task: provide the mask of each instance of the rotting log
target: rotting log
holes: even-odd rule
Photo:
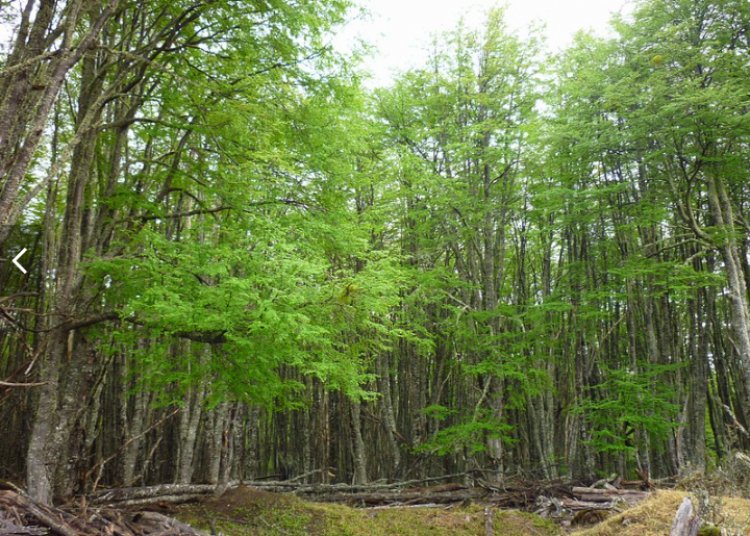
[[[670,536],[696,536],[700,527],[700,519],[698,515],[694,514],[692,502],[688,497],[685,497],[678,509],[674,519],[670,533]]]

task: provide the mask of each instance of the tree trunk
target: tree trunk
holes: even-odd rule
[[[361,406],[359,401],[350,401],[351,413],[353,454],[353,465],[354,471],[353,480],[353,484],[358,485],[362,485],[367,484],[368,480],[367,475],[367,461],[365,444],[363,440],[361,428]]]

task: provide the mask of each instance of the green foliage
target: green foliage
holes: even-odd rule
[[[443,428],[426,442],[414,449],[418,452],[425,452],[442,456],[453,454],[463,451],[472,456],[487,451],[487,439],[499,439],[506,442],[512,442],[512,437],[508,434],[512,429],[511,425],[489,417],[473,419]]]
[[[395,340],[414,336],[390,316],[405,281],[397,260],[386,251],[377,251],[348,201],[351,190],[358,188],[357,153],[366,149],[364,124],[360,116],[363,100],[355,78],[347,78],[348,66],[322,47],[322,34],[340,19],[347,2],[318,3],[304,2],[293,9],[280,3],[234,6],[220,4],[206,16],[206,23],[226,32],[215,50],[192,49],[170,66],[174,84],[159,85],[158,108],[149,110],[161,120],[134,125],[134,135],[139,143],[166,152],[186,141],[188,150],[171,166],[136,169],[133,179],[141,186],[118,185],[104,202],[112,211],[139,214],[117,239],[121,253],[112,257],[92,257],[86,269],[89,278],[107,282],[101,296],[107,307],[117,311],[122,321],[117,341],[129,345],[146,334],[155,342],[130,355],[146,384],[167,399],[180,400],[185,389],[208,380],[212,399],[235,398],[280,408],[299,397],[301,382],[279,374],[287,366],[355,397],[368,396],[361,386],[370,381],[369,360],[374,353],[387,350]],[[171,339],[190,340],[190,351],[176,355]],[[174,219],[181,212],[192,216]]]
[[[423,410],[424,414],[439,421],[444,421],[450,416],[456,413],[456,410],[453,410],[445,406],[436,404],[425,407]]]
[[[679,366],[673,365],[640,364],[642,371],[637,372],[629,369],[603,369],[603,382],[594,387],[591,394],[579,403],[573,411],[584,418],[591,430],[590,444],[599,452],[611,453],[624,452],[631,454],[635,452],[638,445],[636,430],[643,431],[653,439],[665,440],[676,426],[674,419],[680,407],[672,401],[675,399],[675,392],[664,379]]]

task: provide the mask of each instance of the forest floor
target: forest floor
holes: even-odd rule
[[[338,535],[345,536],[391,536],[453,535],[462,536],[489,534],[487,524],[492,521],[494,534],[512,536],[543,536],[563,534],[562,530],[553,522],[534,514],[512,510],[489,509],[476,505],[444,507],[392,507],[363,509],[339,504],[304,501],[294,495],[254,490],[245,486],[228,491],[220,497],[180,507],[177,516],[180,520],[198,528],[231,536],[301,536],[305,535],[318,536]]]
[[[230,491],[222,496],[179,507],[177,517],[182,521],[207,531],[228,536],[300,536],[304,535],[321,536],[452,535],[548,536],[570,534],[581,536],[660,536],[668,534],[679,504],[690,493],[668,490],[654,492],[647,500],[591,525],[563,528],[552,521],[531,513],[494,508],[488,509],[478,504],[470,504],[466,506],[359,508],[338,504],[308,502],[292,495],[268,492],[242,487]],[[735,498],[712,498],[703,515],[705,520],[711,523],[703,528],[701,534],[708,536],[721,533],[718,529],[711,531],[713,523],[727,530],[725,534],[750,536],[750,500]]]
[[[497,506],[498,495],[485,495],[478,499],[468,498],[464,489],[454,495],[455,502],[439,503],[446,498],[427,490],[425,497],[438,498],[437,503],[418,504],[410,492],[395,493],[400,499],[409,498],[407,503],[358,508],[351,502],[315,502],[294,493],[271,491],[244,485],[233,487],[221,495],[194,495],[216,489],[211,486],[180,486],[173,485],[105,490],[87,500],[55,507],[36,502],[11,484],[0,485],[0,534],[31,535],[96,536],[103,534],[118,534],[122,536],[157,535],[205,536],[209,535],[236,536],[424,536],[428,535],[489,536],[662,536],[670,533],[678,508],[683,503],[696,509],[701,524],[698,536],[750,536],[750,499],[710,494],[705,491],[708,480],[701,479],[695,492],[674,489],[622,494],[626,490],[572,487],[573,493],[600,501],[585,501],[552,494],[535,496],[523,507],[537,513]],[[618,496],[614,501],[601,502],[602,494]],[[747,488],[732,487],[730,493],[740,493]],[[692,520],[692,514],[684,511],[683,521]],[[340,497],[329,494],[318,499],[329,500]]]

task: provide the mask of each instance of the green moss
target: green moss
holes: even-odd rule
[[[544,534],[563,534],[559,527],[552,520],[543,518],[538,515],[532,513],[516,511],[512,511],[512,515],[523,518],[535,528],[540,529],[547,532],[541,532]],[[499,512],[500,515],[505,512]]]
[[[698,532],[698,536],[721,536],[721,529],[713,525],[706,525],[701,527]]]
[[[203,505],[182,509],[179,516],[184,521],[196,527],[207,531],[214,529],[228,536],[245,536],[256,535],[269,536],[284,535],[305,536],[311,533],[309,529],[314,525],[312,513],[300,507],[289,508],[275,507],[251,508],[236,508],[218,511]]]

